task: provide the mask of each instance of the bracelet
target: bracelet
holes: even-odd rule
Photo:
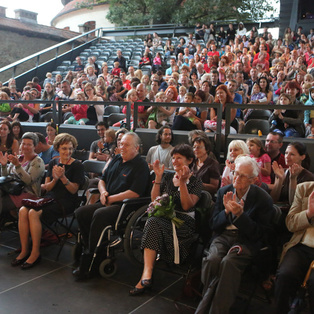
[[[16,166],[15,165],[15,169],[17,169],[21,168],[21,164],[20,164]]]
[[[66,183],[63,185],[66,186],[70,184],[70,183],[69,179],[67,179]]]
[[[162,183],[160,182],[155,182],[155,180],[151,182],[154,184],[160,185]]]

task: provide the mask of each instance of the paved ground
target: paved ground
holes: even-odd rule
[[[42,249],[42,262],[32,269],[25,271],[11,266],[10,262],[13,257],[8,255],[14,249],[19,247],[18,235],[9,231],[5,231],[0,234],[0,314],[10,314],[21,313],[25,314],[42,313],[46,314],[55,313],[146,313],[193,313],[198,303],[198,299],[189,298],[183,295],[182,290],[184,280],[182,276],[167,272],[163,270],[156,270],[154,280],[154,286],[152,291],[140,297],[128,297],[128,291],[138,280],[142,270],[131,265],[122,252],[117,255],[118,270],[115,276],[109,279],[95,278],[85,282],[76,282],[71,274],[73,268],[71,254],[72,245],[66,244],[58,262],[54,261],[59,245],[53,245]],[[270,313],[272,308],[266,301],[254,298],[247,313],[261,314]],[[242,313],[244,303],[242,294],[238,299],[234,313]]]

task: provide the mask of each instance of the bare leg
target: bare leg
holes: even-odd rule
[[[151,129],[156,129],[156,127],[157,123],[155,121],[151,120],[149,120],[148,124],[148,128]]]
[[[20,114],[19,113],[15,113],[15,114],[12,119],[15,121],[16,120],[17,120]]]
[[[21,246],[21,251],[19,255],[18,255],[16,259],[22,259],[28,255],[29,251],[29,232],[30,234],[29,226],[29,222],[28,215],[29,211],[27,207],[26,209],[24,206],[20,208],[19,213],[18,227],[19,231]]]
[[[42,225],[40,219],[40,218],[42,211],[36,211],[32,209],[29,212],[29,216],[30,230],[32,241],[32,249],[31,254],[27,261],[26,262],[31,264],[35,262],[39,256],[40,254],[40,244],[42,232]]]
[[[193,123],[194,123],[194,125],[198,128],[196,129],[202,130],[202,126],[200,121],[195,119]]]
[[[155,261],[156,260],[157,252],[153,250],[145,248],[144,251],[144,267],[142,275],[140,281],[137,283],[136,288],[143,288],[142,283],[141,285],[141,280],[147,279],[151,279],[152,278],[152,274]]]

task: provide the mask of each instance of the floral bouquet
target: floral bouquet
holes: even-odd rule
[[[163,217],[172,221],[178,229],[184,222],[184,221],[176,217],[175,210],[175,205],[173,202],[172,197],[167,194],[163,194],[162,196],[158,196],[154,201],[149,204],[147,211],[149,217]]]

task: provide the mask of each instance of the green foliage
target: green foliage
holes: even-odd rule
[[[119,26],[127,26],[155,24],[165,24],[169,23],[180,24],[188,26],[192,26],[197,22],[208,24],[214,21],[219,21],[234,20],[238,22],[247,20],[256,21],[270,16],[275,7],[271,6],[277,4],[278,0],[273,1],[272,4],[263,0],[205,0],[201,1],[197,0],[111,0],[107,1],[103,0],[86,0],[78,6],[82,7],[92,8],[92,4],[100,4],[109,2],[110,6],[107,18],[110,22]]]

